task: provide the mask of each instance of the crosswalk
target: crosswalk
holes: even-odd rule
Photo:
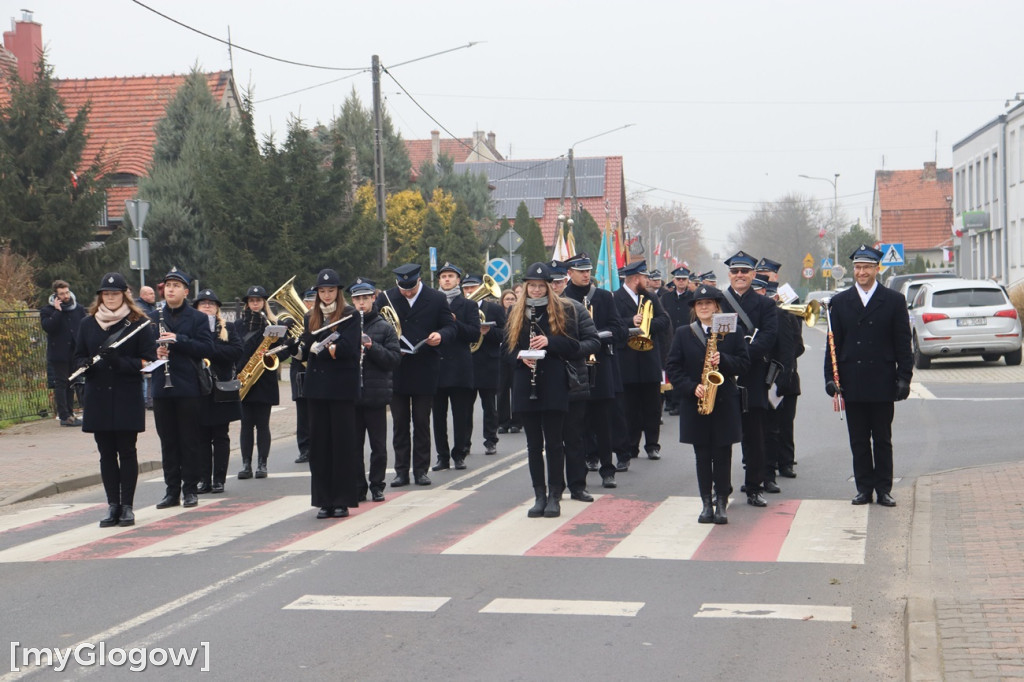
[[[385,503],[360,505],[345,519],[322,521],[314,520],[307,495],[285,496],[266,501],[203,498],[196,509],[142,510],[134,527],[99,528],[96,519],[106,505],[84,504],[48,505],[0,517],[0,563],[190,556],[244,545],[246,552],[353,552],[387,550],[421,554],[710,561],[864,564],[869,506],[851,506],[847,500],[779,500],[766,509],[731,508],[729,525],[704,525],[695,523],[701,504],[698,497],[673,496],[657,501],[605,494],[588,504],[565,499],[560,518],[527,519],[530,500],[486,518],[467,518],[467,503],[476,493],[472,490],[442,489],[393,492]],[[457,522],[439,536],[426,525],[458,509]]]

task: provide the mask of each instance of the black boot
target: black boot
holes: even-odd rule
[[[698,523],[705,524],[711,524],[714,520],[714,510],[712,504],[712,496],[708,495],[706,496],[702,496],[703,509],[698,518]]]
[[[251,456],[248,458],[243,458],[243,465],[242,469],[238,472],[237,477],[240,480],[249,479],[253,477],[252,465]]]
[[[553,487],[549,492],[543,514],[547,518],[555,518],[560,516],[560,501],[562,493],[562,489]]]
[[[197,494],[207,494],[212,492],[212,484],[208,481],[204,481],[199,484],[196,490]]]
[[[543,486],[534,486],[535,496],[535,505],[528,510],[528,518],[536,518],[541,517],[544,515],[547,499],[546,487],[542,485]]]
[[[255,474],[255,478],[259,479],[266,478],[268,474],[267,469],[267,456],[260,456],[258,459],[258,465]]]
[[[714,512],[714,523],[719,525],[728,523],[726,512],[728,501],[728,496],[718,495],[716,501]]]
[[[99,526],[102,528],[110,527],[118,525],[121,515],[121,506],[116,504],[110,504],[108,507],[108,515],[99,522]]]
[[[126,527],[135,525],[135,518],[132,505],[123,505],[121,508],[121,512],[119,526]]]

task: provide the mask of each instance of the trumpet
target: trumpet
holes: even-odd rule
[[[632,350],[644,352],[649,351],[654,348],[654,342],[650,336],[650,328],[654,313],[652,302],[641,295],[638,307],[637,314],[642,316],[642,320],[639,327],[639,333],[633,336],[627,341],[627,344]]]
[[[779,308],[787,312],[798,316],[802,318],[808,327],[814,327],[819,319],[820,315],[821,304],[816,300],[812,300],[804,306],[798,305],[786,305],[780,304]]]

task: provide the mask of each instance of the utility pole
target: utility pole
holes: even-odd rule
[[[384,162],[382,144],[382,110],[380,84],[381,69],[379,55],[372,55],[372,81],[374,124],[374,170],[375,192],[377,208],[377,217],[382,226],[383,232],[381,255],[381,267],[386,268],[389,259],[388,248],[388,233],[386,219],[384,169]]]

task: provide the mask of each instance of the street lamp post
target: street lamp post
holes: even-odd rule
[[[833,248],[834,258],[833,263],[837,265],[839,263],[838,240],[838,198],[837,185],[840,174],[835,172],[833,180],[825,177],[811,176],[800,173],[798,177],[808,179],[824,181],[832,185],[834,192],[831,220],[834,238],[834,250]],[[834,288],[838,290],[838,283],[833,277]]]

